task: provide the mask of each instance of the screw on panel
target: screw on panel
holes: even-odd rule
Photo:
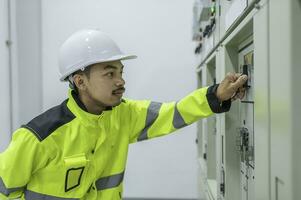
[[[12,45],[12,41],[10,40],[6,40],[6,42],[5,42],[8,47]]]

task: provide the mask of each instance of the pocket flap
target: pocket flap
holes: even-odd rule
[[[72,167],[72,168],[81,167],[85,167],[87,164],[87,160],[85,154],[76,154],[78,155],[68,156],[70,157],[65,157],[64,160],[65,165],[67,168]]]
[[[64,160],[65,167],[66,171],[65,188],[65,192],[67,192],[81,185],[83,174],[88,162],[86,158],[85,154],[78,154],[69,157],[65,157]]]

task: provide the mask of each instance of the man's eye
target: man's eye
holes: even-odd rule
[[[108,78],[109,77],[113,77],[114,73],[113,75],[113,72],[109,72],[111,73],[107,73]]]

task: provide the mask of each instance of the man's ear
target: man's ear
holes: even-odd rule
[[[79,91],[80,90],[84,90],[86,87],[83,75],[81,74],[75,74],[73,77],[74,84],[75,84]]]

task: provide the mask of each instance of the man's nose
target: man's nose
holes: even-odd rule
[[[121,87],[119,86],[124,86],[125,84],[125,80],[121,77],[119,78],[118,78],[116,82],[116,86]]]

